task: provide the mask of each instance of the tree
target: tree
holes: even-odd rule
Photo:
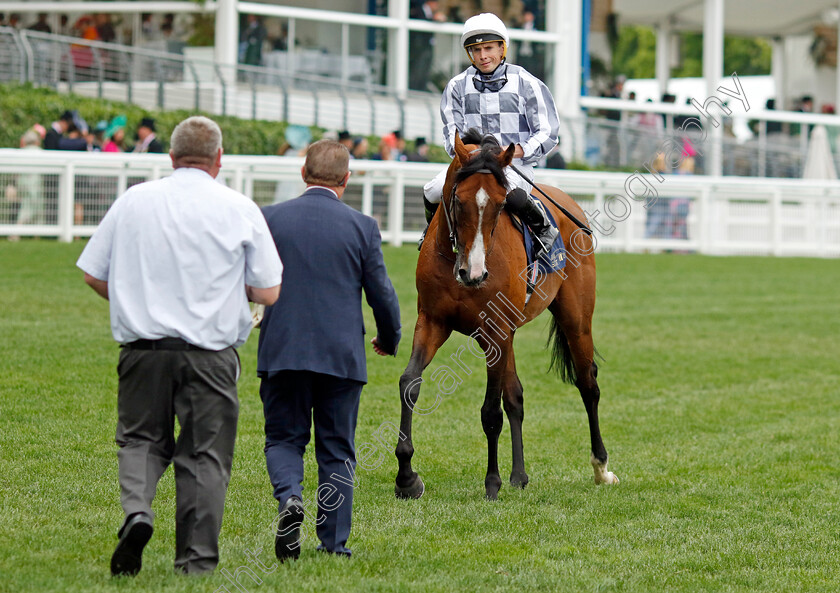
[[[656,35],[651,27],[637,26],[621,27],[619,37],[613,51],[613,74],[623,74],[630,78],[655,78]],[[770,73],[772,50],[767,40],[759,37],[742,37],[726,35],[724,39],[724,75],[734,71],[741,75],[765,75]],[[671,70],[671,74],[673,78],[688,77],[701,77],[703,73],[702,55],[703,51],[702,33],[680,32],[681,65]]]

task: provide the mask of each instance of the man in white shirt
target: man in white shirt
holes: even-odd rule
[[[153,531],[151,504],[159,479],[171,462],[174,466],[176,483],[176,570],[191,574],[213,571],[218,563],[218,540],[231,466],[238,413],[236,383],[241,368],[235,348],[245,342],[252,326],[248,300],[270,306],[278,297],[283,267],[261,211],[249,198],[215,181],[221,167],[222,137],[218,125],[207,117],[188,117],[172,132],[170,157],[175,170],[171,176],[132,187],[113,204],[76,264],[85,272],[85,282],[110,303],[111,330],[120,345],[117,441],[122,506],[126,515],[111,562],[112,575],[135,575],[140,570],[142,552]],[[178,440],[174,439],[174,417],[180,425]]]

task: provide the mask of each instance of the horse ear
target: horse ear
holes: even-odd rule
[[[454,145],[455,149],[455,152],[459,159],[460,163],[465,163],[469,161],[469,152],[464,144],[461,139],[459,132],[456,129],[455,136],[455,141]]]
[[[511,143],[506,150],[499,155],[498,159],[499,163],[502,168],[506,167],[512,162],[515,151],[516,145]]]

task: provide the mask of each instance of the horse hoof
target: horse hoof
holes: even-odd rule
[[[595,482],[597,484],[619,484],[620,482],[619,478],[611,471],[608,471],[600,477],[600,480],[596,475]]]
[[[399,499],[418,499],[422,497],[425,491],[425,484],[417,474],[414,481],[409,486],[405,487],[395,486],[395,496]]]
[[[529,481],[528,476],[523,474],[517,476],[511,475],[510,484],[514,487],[521,489],[525,488]]]
[[[498,491],[487,491],[485,497],[486,500],[491,501],[496,501],[498,498]]]

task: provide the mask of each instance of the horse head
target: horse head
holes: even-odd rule
[[[483,135],[474,128],[465,133],[463,141],[457,131],[455,138],[455,156],[452,167],[455,171],[448,194],[443,197],[448,201],[448,212],[443,213],[450,217],[457,254],[454,269],[455,278],[462,285],[478,288],[487,278],[486,257],[492,248],[494,231],[505,203],[508,190],[504,169],[512,160],[515,147],[512,145],[504,151],[492,135]]]

